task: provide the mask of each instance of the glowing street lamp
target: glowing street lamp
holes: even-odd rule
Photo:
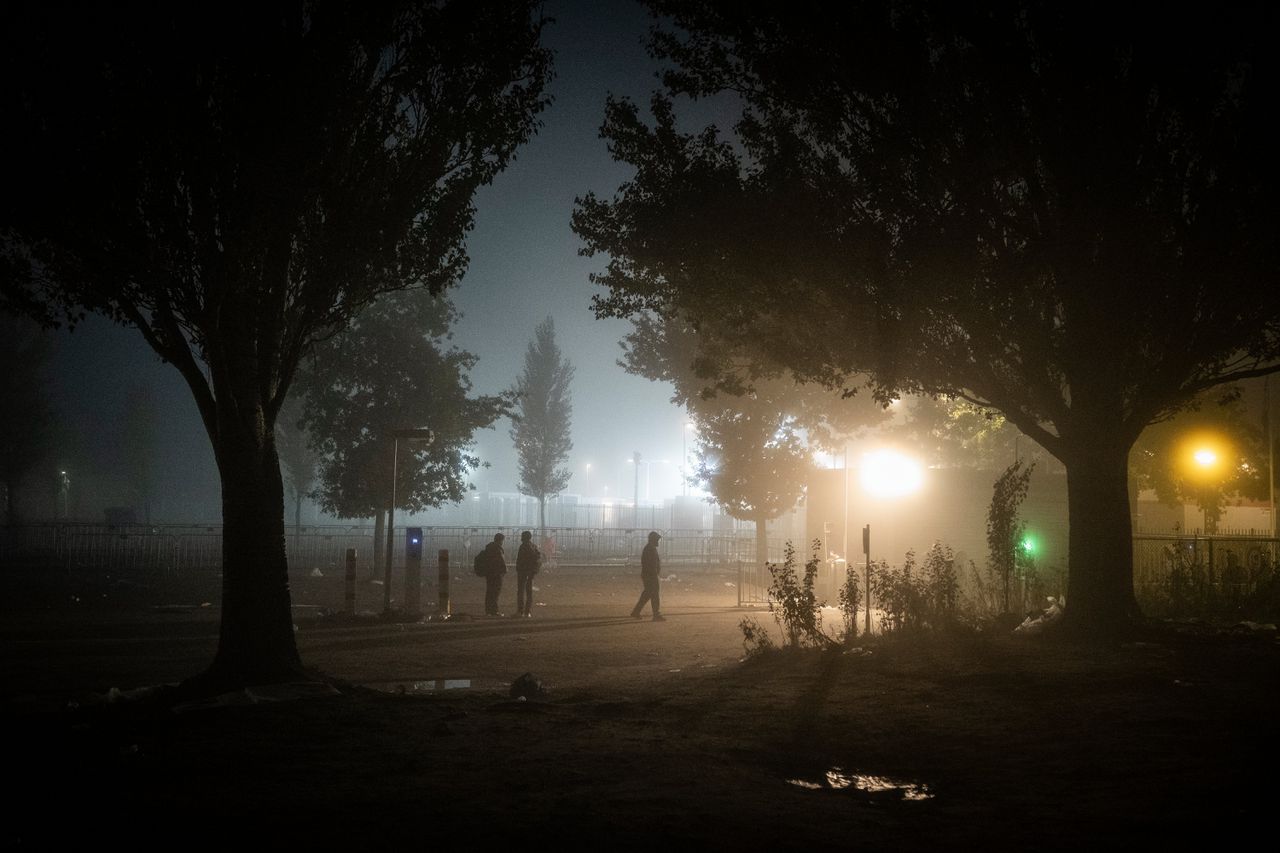
[[[1177,457],[1185,477],[1197,485],[1203,516],[1203,526],[1206,533],[1210,533],[1207,510],[1210,489],[1222,480],[1233,453],[1232,449],[1220,436],[1210,433],[1200,433],[1187,437],[1182,443]]]
[[[861,468],[860,481],[864,490],[873,496],[880,498],[897,498],[912,494],[920,490],[924,482],[924,468],[918,461],[896,451],[885,449],[864,455]]]

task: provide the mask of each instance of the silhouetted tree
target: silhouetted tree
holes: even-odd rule
[[[283,489],[273,428],[301,357],[316,339],[330,334],[379,293],[411,286],[439,292],[456,281],[465,266],[464,237],[473,220],[473,194],[502,170],[535,128],[551,60],[539,43],[542,22],[534,2],[271,3],[217,10],[187,6],[77,6],[73,15],[47,4],[6,4],[0,23],[0,112],[7,122],[0,149],[6,180],[0,199],[0,249],[5,301],[53,320],[92,309],[131,325],[187,380],[212,443],[221,478],[223,505],[223,583],[219,647],[203,686],[218,687],[298,677],[300,663],[293,634],[283,531]]]
[[[703,401],[691,410],[698,428],[695,454],[697,461],[693,476],[731,517],[754,522],[755,527],[757,562],[762,568],[768,561],[767,523],[795,507],[809,481],[813,467],[811,453],[799,432],[797,422],[768,399],[750,393],[737,397],[719,397]]]
[[[50,458],[54,444],[56,417],[47,399],[47,373],[50,350],[48,338],[36,324],[28,320],[0,313],[0,415],[0,486],[3,490],[3,511],[6,525],[20,522],[15,502],[24,479],[35,469]]]
[[[1067,624],[1105,633],[1121,630],[1135,614],[1127,472],[1129,450],[1145,426],[1178,410],[1206,388],[1275,370],[1280,349],[1280,290],[1276,290],[1277,161],[1270,132],[1277,73],[1272,7],[1233,8],[1210,16],[1188,9],[1113,9],[1103,22],[1087,7],[1031,1],[991,7],[922,2],[863,2],[820,13],[812,4],[765,5],[654,1],[678,28],[656,35],[655,51],[677,65],[665,78],[669,94],[653,98],[651,127],[627,101],[610,101],[604,131],[614,155],[637,169],[612,202],[589,195],[579,201],[574,224],[590,251],[611,255],[597,312],[604,316],[672,309],[800,375],[838,384],[852,371],[870,371],[882,398],[909,392],[954,395],[999,412],[1064,464],[1071,516]],[[732,141],[712,129],[691,135],[678,130],[671,95],[707,96],[730,91],[745,105]]]
[[[503,396],[469,396],[475,356],[447,344],[456,311],[447,300],[419,290],[382,296],[355,319],[348,330],[317,346],[300,382],[306,395],[303,420],[322,456],[315,498],[325,511],[343,518],[375,518],[374,563],[380,566],[385,518],[391,498],[392,430],[414,427],[431,428],[434,440],[427,446],[400,441],[395,493],[396,508],[413,512],[463,499],[469,486],[465,477],[481,463],[474,451],[473,435],[506,414],[511,401]]]
[[[556,342],[553,318],[548,317],[535,328],[535,334],[526,351],[524,370],[514,386],[518,410],[512,417],[510,435],[517,453],[520,491],[539,500],[539,529],[545,530],[545,506],[547,498],[563,492],[571,478],[571,472],[563,467],[573,446],[571,437],[572,401],[569,387],[575,369],[563,356]]]
[[[885,409],[865,394],[847,397],[818,383],[797,383],[788,371],[767,368],[715,338],[702,338],[694,327],[677,316],[644,313],[632,319],[633,329],[624,339],[622,366],[632,373],[672,384],[672,402],[684,406],[699,429],[695,449],[699,460],[692,479],[704,487],[730,516],[755,523],[758,561],[762,569],[768,560],[767,523],[795,506],[811,477],[813,449],[836,450],[856,431],[885,419]]]
[[[302,404],[296,395],[296,391],[284,400],[276,425],[276,440],[284,484],[294,508],[294,544],[298,548],[303,499],[308,498],[315,481],[320,459],[311,446],[311,439],[302,421],[303,417]]]

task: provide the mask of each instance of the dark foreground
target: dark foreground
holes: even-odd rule
[[[969,636],[872,643],[850,654],[776,653],[744,660],[731,579],[705,574],[666,583],[668,622],[633,621],[625,616],[639,585],[630,575],[549,574],[540,579],[540,606],[533,620],[481,619],[406,625],[332,618],[313,608],[298,608],[299,643],[305,660],[338,686],[302,688],[303,699],[244,693],[209,705],[172,708],[165,689],[135,690],[178,680],[208,662],[216,637],[213,608],[155,610],[150,601],[0,614],[9,793],[2,839],[7,849],[45,849],[74,841],[134,848],[288,845],[287,849],[528,846],[759,848],[968,849],[1120,848],[1157,843],[1180,850],[1240,844],[1257,830],[1274,839],[1276,703],[1280,695],[1280,646],[1269,632],[1160,632],[1140,643],[1092,648],[1024,638]],[[543,681],[546,696],[513,700],[509,684],[527,670]],[[328,596],[300,583],[295,600]]]

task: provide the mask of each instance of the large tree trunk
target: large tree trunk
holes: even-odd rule
[[[294,638],[284,532],[284,493],[272,428],[263,428],[262,419],[250,417],[250,425],[224,423],[215,446],[222,482],[223,522],[223,575],[221,625],[218,650],[208,675],[214,683],[233,687],[295,679],[301,674],[301,663]]]
[[[1092,444],[1082,443],[1063,456],[1067,469],[1069,521],[1069,572],[1066,608],[1066,624],[1080,636],[1113,637],[1123,633],[1140,614],[1133,589],[1132,528],[1128,483],[1128,449],[1098,441]]]

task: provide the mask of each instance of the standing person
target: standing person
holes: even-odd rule
[[[531,531],[524,531],[521,535],[521,543],[519,547],[516,561],[517,583],[517,617],[531,617],[533,580],[541,565],[542,555],[531,540]]]
[[[648,541],[641,554],[641,576],[644,588],[631,614],[635,618],[640,618],[642,609],[647,602],[651,603],[652,621],[666,621],[660,612],[660,559],[657,547],[661,535],[656,532],[649,532]]]
[[[486,585],[485,602],[485,615],[498,616],[502,615],[498,610],[498,599],[502,588],[503,578],[507,571],[503,546],[504,534],[496,533],[494,539],[484,548],[485,553],[484,560]]]

